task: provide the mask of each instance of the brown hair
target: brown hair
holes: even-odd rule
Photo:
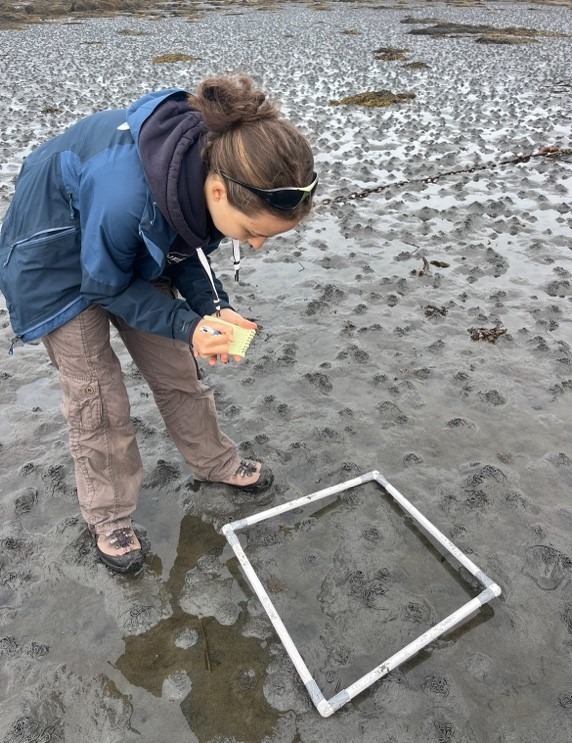
[[[312,204],[310,198],[291,211],[276,210],[250,191],[224,178],[224,174],[258,188],[303,187],[312,183],[314,163],[309,143],[303,134],[280,116],[279,105],[268,99],[265,93],[256,88],[251,78],[242,75],[234,77],[209,77],[199,85],[195,94],[188,97],[188,104],[201,113],[208,131],[202,156],[209,173],[217,175],[224,180],[230,205],[251,216],[265,211],[281,218],[300,219],[310,211]]]

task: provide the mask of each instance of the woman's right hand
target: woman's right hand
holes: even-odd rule
[[[191,345],[195,358],[202,358],[208,360],[209,365],[214,366],[219,358],[222,363],[228,363],[229,358],[228,351],[228,346],[233,336],[233,329],[221,324],[217,323],[216,318],[207,320],[201,320],[196,326],[191,339]]]

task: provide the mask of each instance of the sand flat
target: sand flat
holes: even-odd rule
[[[572,12],[563,5],[521,3],[368,5],[333,3],[203,7],[197,19],[128,17],[71,19],[0,32],[0,218],[7,208],[21,160],[33,147],[93,110],[125,106],[149,89],[193,86],[206,74],[245,70],[283,101],[283,111],[311,137],[321,180],[314,215],[294,233],[276,238],[259,253],[245,249],[240,286],[233,285],[230,241],[214,259],[237,308],[263,326],[243,364],[204,370],[217,395],[222,426],[248,452],[266,459],[277,480],[263,507],[220,487],[197,487],[168,439],[148,389],[117,339],[145,468],[145,481],[135,519],[145,527],[152,551],[146,568],[136,579],[117,578],[99,564],[78,515],[56,375],[41,345],[18,346],[8,355],[12,333],[2,304],[0,359],[0,740],[10,743],[111,743],[193,741],[204,743],[568,743],[572,738],[572,320],[572,157],[538,156],[517,164],[495,165],[546,146],[572,147]],[[219,531],[224,522],[345,480],[376,468],[503,588],[503,596],[468,623],[377,684],[326,721],[320,718]],[[331,695],[475,592],[470,583],[447,568],[390,505],[366,490],[321,513],[307,513],[248,530],[248,552],[287,619],[324,693]],[[478,44],[474,38],[411,35],[432,17],[443,22],[536,29],[548,33],[527,44]],[[379,89],[416,96],[384,108],[332,105],[330,101]],[[408,60],[375,59],[380,47],[407,49]],[[165,53],[198,58],[164,65],[152,62]],[[349,195],[378,186],[383,189],[360,200]]]

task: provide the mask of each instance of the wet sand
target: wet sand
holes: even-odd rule
[[[572,348],[571,157],[537,157],[520,164],[494,167],[492,163],[546,146],[570,147],[572,37],[554,35],[512,46],[408,34],[424,24],[401,23],[407,17],[572,34],[572,13],[567,7],[514,4],[367,7],[334,3],[315,6],[287,5],[275,10],[240,8],[205,12],[199,20],[95,19],[0,32],[0,103],[3,145],[0,166],[0,216],[7,207],[21,159],[35,145],[91,111],[126,105],[148,89],[193,85],[206,74],[244,69],[284,101],[283,110],[313,141],[321,183],[314,215],[294,233],[276,238],[260,252],[245,250],[240,286],[233,285],[230,244],[221,247],[214,262],[238,309],[263,327],[242,365],[203,370],[216,391],[222,425],[246,453],[265,458],[277,477],[271,493],[256,503],[221,486],[198,486],[168,439],[145,383],[118,342],[145,468],[144,487],[134,520],[144,527],[150,553],[144,572],[133,578],[116,577],[98,562],[78,514],[56,376],[41,345],[19,346],[7,356],[12,334],[5,309],[0,309],[0,738],[5,743],[93,743],[198,741],[202,743],[568,743],[572,738]],[[319,716],[219,529],[226,522],[337,483],[376,468],[504,590],[500,599],[325,720]],[[475,587],[452,569],[374,485],[366,485],[323,509],[282,517],[244,531],[246,549],[324,693],[330,697],[475,594]],[[414,99],[384,108],[334,106],[329,102],[369,90],[416,93]],[[426,62],[426,69],[374,58],[379,47],[406,48],[409,62]],[[152,57],[173,52],[200,57],[195,63],[153,64]],[[377,184],[390,186],[361,200],[334,199]],[[488,163],[489,169],[438,176]]]

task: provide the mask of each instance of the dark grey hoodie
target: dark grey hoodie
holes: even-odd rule
[[[138,147],[147,182],[154,199],[162,214],[177,233],[168,257],[172,263],[197,255],[197,248],[208,248],[208,252],[218,245],[223,236],[214,226],[206,208],[203,190],[207,173],[201,155],[207,130],[201,114],[188,105],[186,92],[180,92],[171,96],[156,108],[143,125],[139,137]],[[204,256],[199,256],[212,287],[214,304],[228,306],[228,295],[204,264]]]

